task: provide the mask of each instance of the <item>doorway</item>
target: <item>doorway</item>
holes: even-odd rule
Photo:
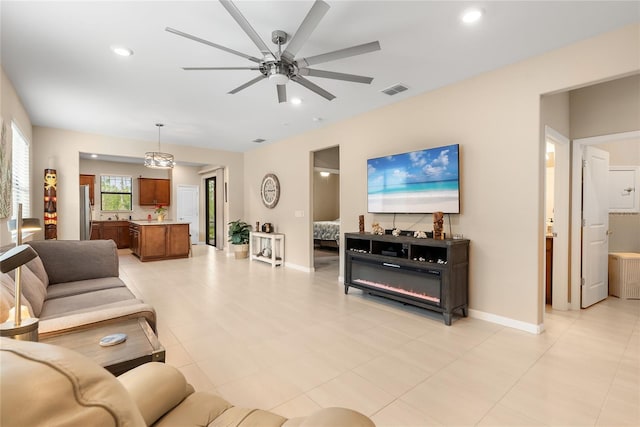
[[[207,245],[216,246],[216,198],[217,192],[216,181],[216,177],[210,177],[205,179],[206,200],[205,209],[205,225],[206,243]]]
[[[573,141],[572,172],[571,242],[571,256],[570,273],[571,277],[570,288],[571,301],[569,305],[571,309],[579,310],[583,304],[581,298],[583,287],[583,268],[586,268],[584,259],[587,255],[583,253],[583,232],[582,217],[583,205],[582,180],[583,150],[589,146],[600,146],[614,142],[623,143],[632,140],[631,144],[637,144],[637,140],[640,139],[640,130],[578,139]],[[609,254],[605,253],[599,255],[599,271],[593,272],[603,280],[607,280],[608,270],[607,259],[602,260]],[[602,228],[602,238],[608,247],[611,233],[607,223]],[[607,192],[606,185],[602,183],[597,183],[598,187],[605,187],[602,191]],[[621,231],[627,233],[631,230]],[[589,266],[594,263],[589,262]]]
[[[339,145],[318,151],[312,152],[312,162],[313,166],[312,175],[312,231],[312,269],[316,271],[320,270],[329,272],[337,277],[339,275],[340,235],[340,178]]]
[[[570,160],[570,146],[569,139],[549,126],[545,126],[545,164],[546,168],[545,181],[545,247],[546,251],[545,262],[545,303],[556,309],[566,310],[569,302],[569,258],[570,184],[569,180]]]
[[[177,192],[177,219],[189,223],[189,231],[191,244],[197,244],[199,240],[199,188],[195,185],[178,185]]]

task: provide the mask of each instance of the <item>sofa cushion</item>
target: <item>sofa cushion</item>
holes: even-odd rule
[[[56,317],[40,318],[39,329],[39,335],[40,339],[54,336],[80,329],[130,319],[135,319],[144,318],[155,333],[157,334],[155,309],[150,305],[136,299],[116,302],[95,307],[81,309],[62,314]]]
[[[68,314],[70,312],[81,309],[86,309],[120,301],[135,299],[134,295],[125,287],[120,287],[116,288],[106,289],[101,290],[48,300],[44,306],[42,311],[40,317],[44,319],[51,317],[55,317]]]
[[[33,313],[36,317],[40,316],[47,293],[47,289],[43,282],[28,268],[23,266],[21,269],[21,279],[22,293],[33,309]],[[7,274],[15,281],[16,269]]]
[[[120,279],[116,277],[108,277],[106,278],[92,279],[54,284],[48,287],[47,290],[46,300],[48,300],[101,290],[122,287],[126,287],[125,283]]]
[[[54,240],[41,240],[28,242],[38,254],[42,261],[48,275],[50,284],[106,277],[117,277],[119,273],[119,262],[117,248],[113,240],[96,240],[76,241]]]
[[[15,306],[15,284],[12,278],[8,274],[2,273],[0,276],[0,323],[5,322],[9,316],[9,310]],[[26,306],[31,317],[35,317],[31,306],[28,300],[25,298],[23,293],[21,300],[21,305]]]

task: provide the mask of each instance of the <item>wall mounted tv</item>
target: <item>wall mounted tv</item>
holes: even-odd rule
[[[431,213],[439,211],[446,213],[460,213],[459,170],[459,145],[455,144],[371,159],[367,160],[368,212],[373,213]]]

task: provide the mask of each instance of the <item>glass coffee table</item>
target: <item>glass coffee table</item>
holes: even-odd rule
[[[116,376],[145,363],[153,361],[160,362],[165,362],[165,350],[155,334],[144,318],[138,318],[119,321],[92,328],[67,333],[43,339],[39,342],[56,345],[70,349],[89,357]],[[99,344],[102,337],[123,332],[128,338],[123,342],[115,345],[104,347]]]

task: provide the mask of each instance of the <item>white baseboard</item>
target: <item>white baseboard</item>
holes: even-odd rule
[[[314,269],[295,264],[289,262],[285,262],[284,265],[285,267],[301,271],[305,272],[310,273],[314,271]]]
[[[469,315],[470,317],[479,319],[516,329],[535,334],[541,334],[544,330],[544,324],[533,324],[501,316],[473,309],[468,309]]]

